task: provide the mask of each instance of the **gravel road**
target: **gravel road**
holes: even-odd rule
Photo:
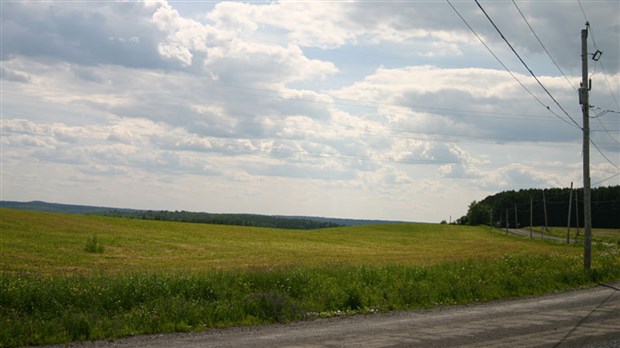
[[[448,307],[430,310],[386,313],[300,322],[291,324],[211,330],[200,333],[140,336],[108,342],[102,341],[79,344],[74,347],[317,347],[591,347],[620,347],[620,282],[582,290],[530,298],[495,302],[475,305]]]

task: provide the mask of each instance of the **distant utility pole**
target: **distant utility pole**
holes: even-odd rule
[[[575,193],[575,202],[576,222],[576,236],[574,242],[575,243],[577,243],[579,236],[580,227],[579,216],[579,207],[578,202],[579,204],[578,195],[579,197],[578,192],[579,192],[578,189]]]
[[[571,212],[572,200],[573,186],[573,182],[571,182],[571,186],[569,196],[568,218],[567,227],[567,244],[570,244],[570,228]]]
[[[519,228],[518,219],[517,210],[517,206],[516,202],[514,206],[515,210],[515,228]]]
[[[582,58],[582,81],[579,90],[579,101],[582,106],[583,116],[583,171],[584,211],[584,268],[587,270],[591,269],[591,242],[592,232],[591,209],[590,169],[589,132],[589,91],[591,87],[588,76],[588,63],[587,42],[589,22],[586,22],[586,29],[581,30]]]
[[[530,196],[530,239],[532,239],[533,229],[533,209],[532,211],[533,205],[532,199]]]
[[[544,216],[545,226],[543,230],[543,237],[545,231],[548,230],[548,222],[546,204],[545,193],[544,188],[542,192],[543,196],[543,200]],[[544,237],[543,238],[544,240]]]

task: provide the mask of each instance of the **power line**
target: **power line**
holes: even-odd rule
[[[579,92],[577,90],[572,83],[565,74],[559,65],[555,60],[547,49],[524,15],[514,0],[512,0],[512,2],[529,28],[551,60],[575,92]]]
[[[568,113],[551,94],[545,86],[541,82],[533,72],[516,51],[497,26],[477,0],[475,0],[476,3],[496,30],[500,35],[501,37],[506,43],[532,76],[549,96],[564,113],[579,129],[583,129],[581,127]]]
[[[581,0],[578,0],[578,3],[585,20],[586,20],[586,24],[589,28],[589,33],[593,43],[596,49],[598,49],[595,38],[594,32],[591,27],[590,27],[588,18],[582,5]]]
[[[590,138],[590,142],[601,155],[603,157],[607,160],[608,164],[609,163],[616,168],[618,168],[618,166],[607,157],[597,145],[592,138]]]
[[[599,52],[594,35],[594,32],[591,26],[587,16],[583,7],[580,0],[577,0],[583,15],[586,21],[586,26],[596,50]],[[590,138],[590,142],[601,155],[605,160],[616,168],[619,167],[607,157],[593,140],[594,139]],[[602,71],[608,84],[609,89],[612,96],[618,107],[617,100],[609,83],[606,72],[605,72],[603,64],[602,64],[599,59],[599,63]],[[613,140],[617,143],[617,141],[613,138],[609,132],[604,126],[598,117],[602,116],[605,112],[596,116],[597,120],[601,123],[601,125],[608,135]],[[584,105],[584,107],[591,107],[588,105]]]
[[[601,68],[611,95],[615,103],[616,107],[620,109],[620,106],[617,98],[614,93],[610,83],[608,77],[606,73],[603,65],[601,61],[599,59],[599,63],[601,66]]]
[[[603,109],[597,106],[590,104],[590,108],[600,110],[601,112],[595,116],[590,116],[590,118],[600,118],[605,115],[609,113],[611,113],[620,114],[620,112],[618,111],[612,110],[606,109],[608,110],[603,110]]]
[[[600,65],[608,87],[611,95],[615,103],[616,107],[620,109],[620,105],[616,96],[612,89],[611,84],[608,77],[603,64],[601,60],[597,60]],[[597,51],[599,50],[597,46],[593,29],[582,5],[580,0],[578,0],[578,3],[587,25],[590,33],[590,38],[591,36],[592,40],[594,46]]]
[[[594,186],[595,186],[604,182],[612,179],[620,175],[620,173],[617,173],[613,175],[605,179],[604,179],[592,184]],[[613,201],[615,202],[618,200]],[[591,202],[594,203],[596,202]]]
[[[595,119],[597,120],[603,129],[603,131],[607,133],[608,136],[614,143],[619,144],[618,140],[615,139],[611,133],[611,130],[607,129],[603,122],[601,121],[601,117],[609,113],[613,113],[620,114],[620,112],[615,111],[611,110],[603,110],[603,111],[599,113],[595,116],[590,116],[590,118]],[[597,109],[601,109],[598,107],[593,107],[591,104],[590,107],[592,109],[596,108]],[[591,132],[593,131],[592,129]]]
[[[617,144],[620,144],[620,142],[613,137],[610,132],[604,125],[602,121],[597,117],[596,119],[600,124],[603,129],[607,134],[610,139]]]
[[[453,5],[450,0],[446,0],[449,5],[464,23],[470,30],[478,39],[489,52],[498,62],[513,78],[524,89],[528,92],[528,94],[560,120],[574,127],[581,129],[581,127],[573,120],[574,125],[550,109],[550,107],[541,101],[538,97],[534,95],[532,91],[525,86],[514,74],[499,58],[484,41],[467,21]]]
[[[309,99],[302,97],[288,97],[280,94],[282,91],[275,89],[259,88],[225,84],[218,84],[221,88],[218,92],[224,89],[234,89],[236,94],[265,97],[285,101],[315,104],[333,105],[345,107],[361,108],[365,108],[369,109],[381,106],[390,106],[410,108],[414,111],[425,112],[433,114],[442,114],[447,113],[465,115],[469,117],[483,118],[508,119],[523,121],[527,120],[544,121],[549,120],[542,120],[543,114],[528,114],[500,111],[490,111],[460,108],[450,108],[431,104],[421,105],[417,104],[415,105],[402,103],[362,100],[338,97],[332,94],[321,92],[318,96],[328,97],[333,100],[321,100]],[[4,91],[5,94],[22,95],[15,91]],[[183,79],[184,78],[188,79],[191,77],[176,76],[175,78]],[[215,92],[215,88],[210,91]],[[573,124],[567,123],[573,126]]]

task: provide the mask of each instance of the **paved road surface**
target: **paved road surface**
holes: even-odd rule
[[[85,347],[307,347],[620,347],[620,283],[585,290],[549,295],[541,297],[422,311],[401,312],[319,320],[283,325],[215,330],[192,334],[173,334],[135,337],[112,342],[96,342],[79,345]]]
[[[532,238],[537,239],[553,240],[556,241],[566,243],[566,237],[560,237],[552,236],[548,234],[542,234],[538,232],[532,232]],[[530,236],[530,232],[529,230],[517,229],[508,229],[508,233],[516,234],[529,237]],[[571,234],[571,243],[574,243],[573,237]]]

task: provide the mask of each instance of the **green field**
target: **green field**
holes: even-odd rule
[[[620,244],[620,229],[614,229],[592,228],[592,242],[597,243],[613,243]],[[546,234],[561,238],[566,238],[567,234],[567,227],[550,227],[543,233]],[[579,243],[583,243],[584,235],[585,233],[583,228],[579,228],[579,234],[577,237],[577,230],[575,227],[571,227],[570,232],[570,242],[574,244],[576,237]],[[544,229],[538,226],[531,229],[535,232],[542,233]],[[525,227],[524,230],[529,230],[531,227]]]
[[[67,215],[4,209],[0,211],[1,246],[3,255],[0,266],[4,272],[32,272],[42,274],[88,274],[153,271],[162,272],[185,272],[255,268],[318,267],[329,265],[429,265],[472,258],[491,259],[507,254],[525,254],[529,255],[555,253],[576,256],[581,255],[579,249],[528,241],[490,232],[488,228],[446,225],[418,224],[357,226],[306,231],[152,221],[76,215]],[[106,250],[102,254],[84,252],[85,243],[94,234]]]
[[[1,269],[0,290],[0,346],[61,343],[79,340],[102,339],[148,333],[202,330],[206,328],[281,322],[327,316],[388,310],[422,308],[544,293],[620,279],[620,254],[617,244],[595,246],[592,272],[582,270],[582,248],[510,236],[484,227],[420,224],[358,226],[305,231],[135,220],[117,218],[45,213],[0,209],[0,265]],[[103,250],[88,252],[85,247],[94,237]]]

